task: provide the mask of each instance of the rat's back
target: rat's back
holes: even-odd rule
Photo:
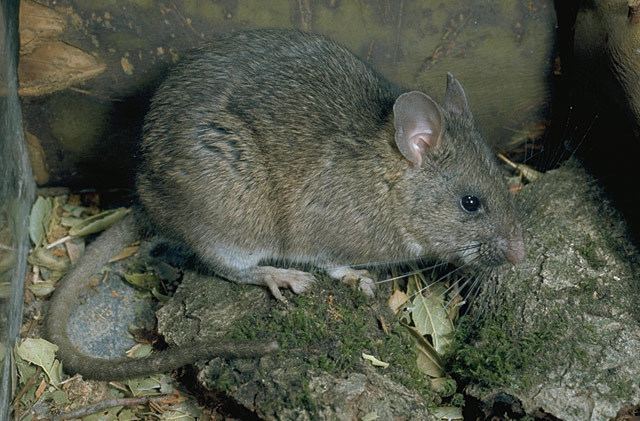
[[[394,102],[400,91],[345,48],[322,36],[295,31],[275,30],[256,30],[220,36],[205,47],[195,50],[177,65],[157,91],[146,119],[138,181],[139,196],[148,213],[165,234],[187,243],[197,250],[205,239],[221,244],[220,250],[226,250],[231,242],[249,254],[262,249],[266,258],[280,255],[297,234],[291,231],[288,239],[284,238],[300,212],[297,202],[307,187],[307,181],[341,160],[351,163],[362,159],[370,163],[375,148],[368,147],[384,125],[389,123]],[[332,202],[334,195],[349,189],[326,188],[323,202]],[[343,180],[327,177],[328,182],[341,184]],[[177,209],[167,203],[179,204]]]
[[[184,111],[176,118],[194,123],[201,119],[218,119],[217,113],[222,110],[236,116],[259,136],[274,137],[294,131],[298,134],[321,134],[326,137],[334,132],[348,131],[349,135],[361,131],[366,133],[380,125],[390,111],[399,92],[382,77],[342,46],[320,35],[284,30],[256,30],[221,36],[202,48],[195,50],[175,68],[159,90],[149,121],[164,115],[175,115],[175,106]],[[169,97],[173,98],[168,103],[163,100]]]

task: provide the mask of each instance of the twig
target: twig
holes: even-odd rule
[[[50,249],[58,245],[63,244],[73,238],[73,236],[68,235],[66,236],[61,238],[46,246],[46,249]]]
[[[16,395],[13,401],[13,406],[16,407],[16,405],[21,398],[35,383],[38,378],[41,371],[41,367],[37,367],[35,374],[28,379],[25,383],[24,385]]]
[[[153,402],[160,402],[169,398],[174,398],[175,395],[167,394],[165,395],[155,396],[151,397],[147,396],[146,397],[126,398],[109,399],[68,412],[59,415],[53,418],[53,421],[60,421],[84,417],[113,407],[120,406],[130,407],[128,406],[144,405]]]

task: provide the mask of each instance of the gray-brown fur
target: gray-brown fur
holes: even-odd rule
[[[301,293],[314,279],[306,272],[263,266],[265,261],[308,263],[325,269],[338,278],[345,274],[336,267],[373,262],[399,261],[426,258],[483,265],[521,260],[523,251],[520,229],[505,185],[491,152],[476,129],[461,85],[449,74],[446,98],[441,107],[424,94],[395,87],[344,48],[321,36],[292,31],[260,30],[221,36],[180,62],[155,93],[145,124],[137,183],[138,197],[146,216],[163,237],[187,245],[210,268],[232,281],[267,285],[277,297],[282,286]],[[66,341],[66,318],[56,301],[74,302],[77,291],[63,294],[69,280],[54,299],[52,316],[60,320],[48,323],[55,342]],[[478,196],[484,205],[481,211],[472,215],[460,208],[460,197],[466,195]],[[63,348],[64,366],[95,378],[88,360],[70,366],[64,354],[77,352]],[[141,362],[139,372],[158,370]],[[87,257],[105,262],[109,257],[91,255]],[[194,353],[187,350],[184,354],[194,359]]]

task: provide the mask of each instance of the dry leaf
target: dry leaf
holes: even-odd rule
[[[400,324],[407,329],[415,339],[417,348],[417,365],[420,370],[431,377],[442,377],[444,372],[443,369],[443,365],[439,355],[431,344],[413,327],[405,324]]]
[[[73,226],[69,231],[69,235],[78,237],[96,233],[104,230],[125,217],[130,211],[128,208],[118,208],[117,209],[104,211],[85,219],[81,222]]]
[[[41,398],[40,397],[44,392],[47,386],[47,382],[43,378],[42,380],[35,392],[35,398],[37,399]]]
[[[51,8],[30,0],[22,0],[20,3],[19,20],[20,38],[20,53],[25,54],[30,52],[41,42],[54,39],[64,32],[66,25],[65,18],[57,12]]]
[[[121,66],[124,72],[128,75],[132,75],[133,73],[134,67],[130,62],[127,57],[122,57],[121,60]]]
[[[46,281],[42,282],[34,283],[28,286],[28,288],[35,296],[40,297],[45,297],[52,293],[55,289],[53,281]]]
[[[441,397],[452,396],[456,391],[457,385],[454,379],[443,377],[433,378],[430,381],[432,389],[438,393]]]
[[[64,272],[68,269],[69,265],[68,259],[54,256],[50,250],[43,248],[35,248],[31,253],[28,258],[28,262],[33,265],[42,267],[52,270],[50,271]]]
[[[449,421],[458,420],[464,420],[461,408],[450,406],[443,406],[439,407],[433,409],[433,414],[437,419]]]
[[[362,353],[362,358],[370,362],[374,366],[378,367],[387,368],[389,365],[389,363],[384,362],[371,355],[364,353]]]
[[[51,214],[53,207],[53,201],[49,198],[45,198],[39,195],[32,207],[29,220],[29,231],[30,237],[34,245],[38,247],[43,244],[46,238],[46,232],[51,218]]]
[[[49,173],[44,150],[39,139],[34,135],[26,131],[25,130],[24,135],[33,175],[37,185],[41,186],[48,183],[49,179]]]
[[[390,329],[388,324],[383,316],[378,316],[377,318],[380,326],[383,332],[388,335],[389,333],[390,335]]]
[[[83,255],[85,247],[85,243],[84,239],[80,238],[72,238],[64,243],[67,253],[72,264],[78,261],[81,256]]]
[[[407,302],[409,298],[408,298],[407,294],[400,290],[396,290],[389,298],[387,302],[389,308],[396,314],[400,311],[401,307]]]
[[[21,55],[18,70],[20,83],[19,92],[20,96],[36,96],[43,95],[58,91],[92,78],[104,71],[106,66],[90,54],[78,48],[60,41],[48,41],[38,45],[31,51]]]
[[[125,247],[122,251],[108,261],[111,263],[121,260],[123,260],[133,255],[138,251],[140,246],[139,245],[135,245],[133,246]]]
[[[512,161],[502,154],[498,154],[499,158],[508,165],[515,169],[524,179],[530,182],[534,182],[542,176],[542,173],[525,164],[516,163]]]
[[[443,371],[424,351],[420,346],[416,345],[417,348],[416,361],[417,368],[423,373],[430,377],[438,377],[443,375]]]

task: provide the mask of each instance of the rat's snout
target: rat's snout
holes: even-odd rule
[[[525,254],[525,248],[522,233],[520,229],[518,229],[514,232],[513,232],[504,244],[503,252],[505,257],[507,261],[513,264],[516,264],[524,260]]]

